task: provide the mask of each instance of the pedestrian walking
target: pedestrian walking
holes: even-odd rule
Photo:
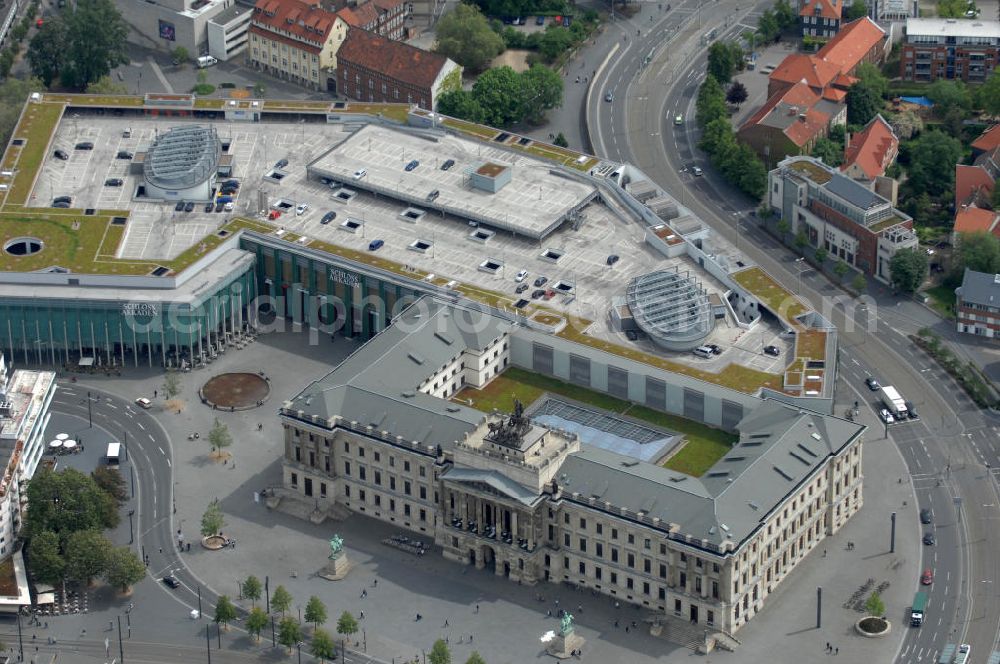
[[[627,633],[629,633],[630,627],[627,625],[626,624],[625,631]]]
[[[157,390],[154,390],[154,399],[157,398],[158,392]]]
[[[446,619],[444,623],[444,627],[449,627],[449,621]]]
[[[836,647],[835,650],[834,654],[837,655],[839,655],[839,647]]]
[[[475,609],[475,613],[478,614],[480,608],[478,603],[477,602]]]
[[[831,644],[828,642],[826,642],[826,650],[828,653],[831,649]]]
[[[362,621],[365,617],[364,611],[362,609],[360,612],[360,619],[362,619]]]

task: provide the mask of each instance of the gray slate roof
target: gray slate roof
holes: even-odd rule
[[[638,511],[661,519],[665,528],[669,522],[680,526],[679,533],[717,545],[729,538],[738,544],[750,536],[770,512],[796,487],[814,473],[824,460],[863,432],[866,427],[841,419],[798,409],[769,399],[742,420],[738,426],[741,433],[740,442],[700,479],[603,450],[586,448],[569,456],[556,475],[565,496],[580,493],[574,501],[587,503],[591,497],[598,499],[594,506],[604,509],[604,502],[610,503],[613,514],[625,506],[633,518]]]
[[[956,291],[964,302],[994,307],[1000,307],[1000,275],[973,271],[966,267],[962,284]]]
[[[887,203],[887,200],[848,177],[838,174],[834,174],[830,181],[824,185],[826,189],[842,198],[862,210],[867,210]]]
[[[449,447],[473,430],[486,418],[482,412],[416,391],[418,385],[465,349],[482,349],[505,331],[509,324],[498,318],[454,307],[430,298],[422,298],[399,315],[392,325],[365,344],[327,375],[311,384],[291,400],[290,410],[303,410],[307,417],[315,415],[325,419],[338,415],[412,441]]]

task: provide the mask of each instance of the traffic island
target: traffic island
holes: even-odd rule
[[[269,398],[270,386],[268,378],[262,373],[235,372],[220,374],[209,379],[199,390],[199,395],[203,403],[213,409],[230,412],[248,410],[259,407]]]
[[[877,638],[885,636],[889,634],[891,630],[891,624],[887,619],[874,616],[865,616],[855,623],[855,628],[858,633],[867,638]]]

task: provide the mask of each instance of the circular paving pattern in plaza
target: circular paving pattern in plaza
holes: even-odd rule
[[[269,382],[266,377],[260,374],[248,373],[225,373],[213,377],[205,383],[199,392],[204,404],[223,410],[244,410],[260,406],[268,398],[270,390]]]

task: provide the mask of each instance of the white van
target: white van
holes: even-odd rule
[[[215,65],[219,62],[217,59],[211,56],[200,56],[197,61],[198,68],[204,68]]]
[[[713,355],[712,349],[706,346],[702,346],[697,348],[692,352],[697,356],[706,359],[710,359]]]
[[[117,442],[112,442],[108,444],[106,455],[106,463],[110,466],[119,466],[120,456],[121,444]]]

